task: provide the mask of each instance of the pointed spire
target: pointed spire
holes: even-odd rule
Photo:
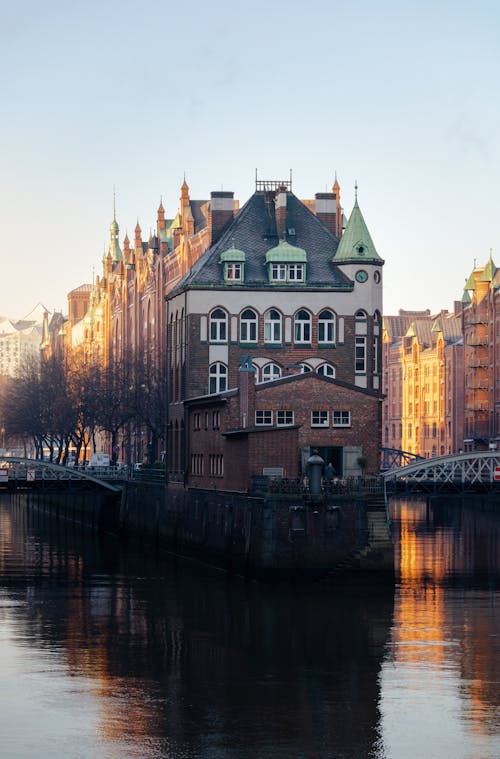
[[[337,263],[360,262],[370,263],[375,261],[380,263],[382,260],[378,254],[375,247],[358,204],[356,194],[356,199],[355,204],[333,260]]]
[[[480,278],[480,281],[485,282],[492,282],[494,278],[497,271],[497,268],[494,263],[492,257],[492,250],[490,247],[490,257]]]
[[[158,228],[163,228],[165,224],[165,210],[162,202],[162,198],[160,198],[160,204],[158,208],[157,215],[157,224]]]
[[[465,287],[466,290],[475,290],[476,285],[474,275],[474,271],[476,268],[476,261],[474,258],[474,266],[473,270],[469,276],[466,280]]]
[[[461,300],[462,305],[464,306],[468,305],[472,302],[471,299],[469,292],[468,284],[468,280],[466,278],[463,293]]]
[[[139,224],[139,221],[137,219],[137,223],[134,232],[135,232],[134,237],[134,248],[135,250],[140,249],[142,249],[142,245],[141,228]]]
[[[113,220],[110,226],[110,241],[108,249],[108,255],[115,262],[122,260],[122,252],[119,243],[119,227],[116,218],[116,198],[115,187],[113,187]]]
[[[131,252],[130,247],[130,243],[129,239],[128,234],[126,234],[124,240],[124,248],[123,252],[125,263],[129,263],[130,256]]]

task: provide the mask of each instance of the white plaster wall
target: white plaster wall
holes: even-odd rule
[[[231,314],[238,315],[247,307],[253,308],[261,314],[272,306],[280,310],[286,315],[292,315],[302,307],[316,314],[323,309],[328,308],[336,312],[337,316],[353,316],[359,308],[366,310],[369,315],[382,308],[382,288],[371,280],[361,285],[357,282],[353,292],[310,292],[297,287],[297,290],[279,291],[273,290],[245,292],[241,291],[187,291],[187,313],[207,313],[217,306],[224,308]],[[358,269],[362,267],[356,266],[353,272]],[[363,267],[368,271],[369,267]]]

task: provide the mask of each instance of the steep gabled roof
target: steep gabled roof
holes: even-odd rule
[[[225,230],[220,239],[205,252],[191,268],[170,295],[174,294],[185,288],[226,287],[221,256],[228,249],[235,248],[245,253],[245,271],[244,282],[238,284],[237,288],[252,289],[269,286],[268,269],[266,265],[266,253],[280,244],[276,222],[274,198],[264,191],[256,191]],[[353,283],[338,267],[334,258],[338,245],[338,240],[310,210],[292,192],[287,192],[286,207],[286,242],[305,251],[307,259],[307,281],[305,287],[352,291]]]
[[[430,346],[432,343],[432,321],[431,317],[426,319],[421,319],[413,321],[406,334],[407,337],[415,337],[421,346]]]

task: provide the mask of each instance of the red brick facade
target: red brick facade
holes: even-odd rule
[[[245,492],[250,486],[253,478],[272,473],[292,479],[305,475],[307,459],[315,448],[326,460],[331,460],[339,476],[365,472],[374,474],[379,470],[380,454],[380,438],[377,432],[378,425],[374,423],[381,410],[380,397],[375,392],[356,389],[332,379],[321,377],[312,372],[254,386],[254,373],[242,370],[239,389],[215,396],[207,396],[187,402],[188,455],[189,467],[187,483],[191,487],[231,490]],[[313,421],[313,415],[320,412],[325,415],[324,427]],[[213,456],[218,456],[219,468],[214,467]],[[351,459],[345,456],[346,450],[351,453]],[[361,457],[365,460],[361,468],[359,461]]]

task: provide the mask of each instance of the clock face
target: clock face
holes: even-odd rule
[[[368,278],[368,273],[364,270],[358,270],[355,275],[355,279],[359,282],[362,283],[366,282]]]

